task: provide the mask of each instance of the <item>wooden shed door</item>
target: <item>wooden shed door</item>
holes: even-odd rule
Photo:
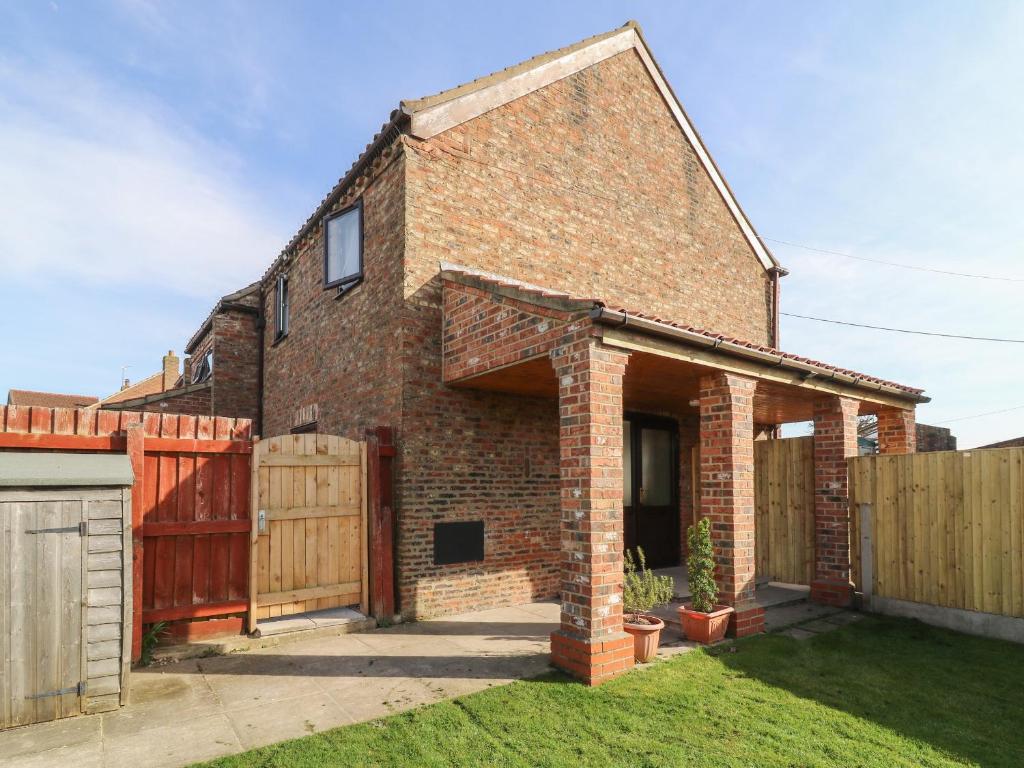
[[[80,684],[85,678],[83,666],[83,617],[85,590],[82,524],[84,502],[77,500],[0,501],[0,684],[0,726],[5,727],[35,723],[78,714],[83,710]]]
[[[366,450],[365,444],[330,435],[300,434],[275,437],[257,442],[253,449],[253,550],[250,631],[257,620],[341,606],[359,605],[364,614],[367,610]]]

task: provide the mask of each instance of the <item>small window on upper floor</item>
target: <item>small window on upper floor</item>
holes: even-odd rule
[[[363,277],[363,261],[362,204],[360,200],[354,205],[327,218],[324,224],[324,288],[338,287],[340,293],[357,284]]]
[[[213,351],[209,350],[203,355],[198,364],[193,367],[192,383],[195,384],[204,382],[211,378],[213,371]]]
[[[288,334],[289,326],[289,309],[288,278],[284,275],[279,275],[276,282],[275,297],[275,341],[280,340]]]

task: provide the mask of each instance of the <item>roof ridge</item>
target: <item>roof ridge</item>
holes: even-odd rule
[[[541,64],[567,55],[620,33],[626,29],[634,29],[640,32],[640,25],[634,20],[630,20],[621,26],[583,39],[563,47],[536,55],[512,65],[439,92],[435,94],[415,99],[403,99],[400,103],[401,109],[408,114],[432,107],[486,87],[495,82],[535,68]]]

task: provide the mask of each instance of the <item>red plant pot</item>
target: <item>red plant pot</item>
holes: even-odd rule
[[[734,611],[732,606],[716,605],[710,613],[696,611],[685,605],[678,609],[684,636],[688,640],[704,644],[708,644],[720,641],[725,637],[731,615]]]
[[[656,616],[641,614],[640,617],[653,623],[634,623],[624,620],[623,629],[632,636],[634,641],[634,650],[635,660],[639,663],[647,663],[656,656],[660,641],[660,634],[665,625],[663,621]]]

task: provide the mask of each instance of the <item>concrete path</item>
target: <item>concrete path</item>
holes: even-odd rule
[[[189,660],[132,673],[130,706],[119,711],[15,729],[0,734],[0,765],[20,768],[67,765],[77,768],[176,767],[356,722],[363,721],[544,673],[548,668],[549,634],[557,626],[559,610],[556,603],[537,603],[397,626],[372,632],[313,639],[242,654]]]
[[[34,768],[67,765],[77,768],[172,768],[387,715],[544,673],[549,669],[549,635],[559,621],[557,602],[529,604],[395,626],[370,632],[303,639],[288,644],[224,656],[186,660],[135,671],[131,679],[131,705],[119,711],[15,729],[0,733],[0,767]],[[856,617],[818,606],[789,603],[766,610],[770,630],[799,623],[809,635],[826,615],[831,629]],[[682,640],[677,627],[668,626],[663,634],[659,657],[666,658],[694,649],[696,645]]]

